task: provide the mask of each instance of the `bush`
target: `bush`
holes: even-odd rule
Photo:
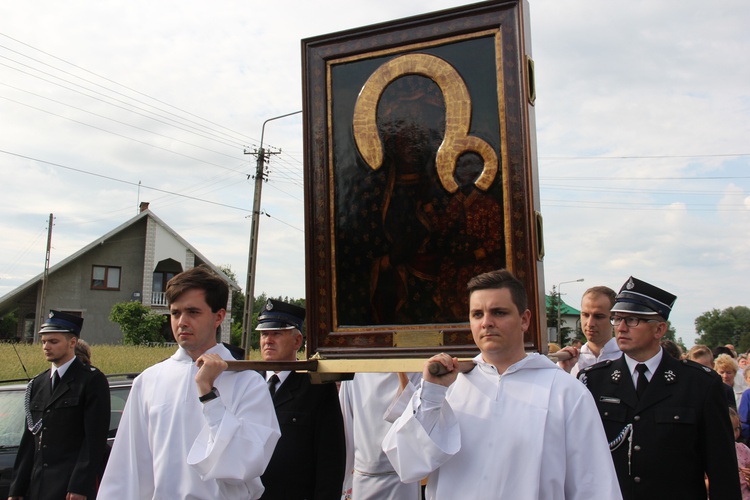
[[[166,320],[166,318],[138,302],[122,302],[114,305],[111,311],[109,319],[119,325],[123,333],[123,343],[130,345],[142,345],[151,342],[162,342],[161,328]]]

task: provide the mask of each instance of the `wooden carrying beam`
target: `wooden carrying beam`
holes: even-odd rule
[[[260,371],[300,371],[309,372],[314,383],[351,379],[354,373],[381,373],[410,372],[421,373],[424,367],[425,359],[421,358],[389,358],[384,359],[314,359],[298,361],[227,361],[229,371],[251,370]],[[459,371],[463,373],[471,371],[475,365],[471,359],[459,359]],[[570,354],[564,351],[547,355],[554,362],[570,359]],[[430,369],[433,374],[440,375],[445,373],[443,366],[438,363],[433,363]]]

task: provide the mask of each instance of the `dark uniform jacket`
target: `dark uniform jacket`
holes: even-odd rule
[[[110,403],[108,383],[105,376],[97,369],[75,359],[50,394],[50,370],[45,371],[33,379],[29,406],[33,423],[42,419],[41,428],[36,435],[32,434],[26,425],[14,467],[9,496],[23,496],[25,500],[61,500],[70,492],[85,495],[90,499],[95,498],[97,483],[101,476],[110,418]]]
[[[739,500],[741,496],[733,432],[720,376],[712,370],[691,361],[675,359],[663,352],[662,359],[645,392],[639,401],[624,355],[617,360],[598,363],[581,371],[579,377],[594,395],[611,449],[615,440],[621,442],[612,455],[624,500],[707,499],[704,472],[708,475],[711,500]],[[622,433],[632,423],[632,434]]]
[[[279,388],[273,398],[281,434],[269,464],[261,479],[265,487],[265,493],[261,498],[266,500],[337,499],[341,498],[346,456],[343,423],[336,386],[332,383],[312,384],[308,374],[292,372]]]

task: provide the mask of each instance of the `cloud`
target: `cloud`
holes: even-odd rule
[[[2,135],[0,206],[4,244],[0,249],[0,296],[43,270],[47,217],[54,212],[52,262],[56,263],[136,214],[137,201],[150,201],[152,210],[216,264],[229,264],[245,287],[255,155],[265,120],[302,109],[300,39],[461,5],[460,1],[363,0],[355,10],[344,0],[292,1],[253,5],[237,1],[90,2],[43,0],[0,6],[0,131]],[[709,8],[696,0],[682,2],[535,0],[530,1],[532,49],[536,65],[538,99],[536,105],[541,204],[545,222],[545,288],[583,276],[586,282],[563,285],[567,301],[574,305],[586,287],[604,283],[616,289],[632,274],[679,295],[672,318],[679,335],[691,343],[694,318],[707,310],[742,304],[750,254],[746,238],[750,206],[747,139],[750,134],[750,66],[741,64],[750,49],[747,27],[750,15],[744,0],[727,0]],[[261,217],[256,292],[297,297],[305,296],[304,211],[302,180],[302,119],[299,115],[266,123],[264,145],[283,149],[272,158],[261,206],[272,217]]]

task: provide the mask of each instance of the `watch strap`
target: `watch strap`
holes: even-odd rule
[[[217,388],[216,387],[212,387],[211,391],[204,395],[200,396],[199,395],[199,400],[201,403],[205,403],[219,397],[219,392]]]

